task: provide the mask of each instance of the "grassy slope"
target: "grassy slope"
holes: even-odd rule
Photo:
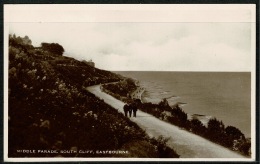
[[[178,157],[178,155],[172,151],[159,151],[159,147],[163,146],[165,143],[148,138],[144,131],[139,128],[138,126],[96,97],[83,89],[84,87],[95,84],[116,81],[120,79],[120,77],[110,72],[97,69],[71,58],[57,56],[41,49],[36,49],[31,46],[16,43],[14,37],[9,47],[9,97],[8,122],[9,130],[8,143],[9,157],[44,157],[61,156],[70,157],[79,156],[86,157],[105,156],[142,157]],[[80,154],[78,150],[127,150],[131,153],[126,155],[92,154]],[[77,153],[60,153],[56,154],[48,153],[20,153],[16,150],[58,150],[77,150]]]

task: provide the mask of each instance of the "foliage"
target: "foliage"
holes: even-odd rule
[[[211,119],[210,119],[208,123],[207,137],[212,140],[218,143],[220,143],[218,142],[222,140],[220,138],[223,136],[225,127],[224,126],[223,122],[221,121],[219,121],[215,118]]]
[[[244,154],[248,156],[252,155],[251,154],[251,142],[250,141],[246,141],[244,142],[240,142],[238,145],[238,150]]]
[[[229,126],[225,128],[225,134],[226,134],[233,140],[237,140],[241,139],[245,140],[245,137],[243,133],[237,128],[232,126]]]
[[[188,124],[187,115],[178,105],[174,107],[171,112],[171,116],[168,118],[169,122],[170,122],[178,126],[183,127],[188,129],[189,125]]]
[[[126,97],[126,98],[130,96],[127,96],[137,88],[137,87],[134,80],[130,78],[124,78],[126,79],[122,80],[115,84],[111,83],[112,84],[104,84],[103,87],[105,89],[116,94],[120,95],[122,97]]]
[[[193,133],[203,136],[205,136],[205,135],[207,128],[201,123],[202,122],[196,119],[192,119],[191,122],[191,129]]]
[[[17,38],[15,34],[11,35],[10,33],[9,38],[9,46],[14,46],[20,51],[28,52],[26,51],[31,48],[32,48],[32,44],[31,46],[32,41],[30,40],[28,36],[22,37],[18,36]]]
[[[170,138],[164,138],[163,136],[159,136],[158,139],[154,140],[156,139],[154,139],[151,141],[156,143],[154,143],[156,146],[157,151],[158,149],[159,154],[159,158],[169,158],[176,157],[178,158],[179,156],[174,150],[170,149],[167,145],[167,143]]]
[[[126,145],[134,141],[145,143],[151,143],[144,131],[120,113],[84,89],[84,87],[105,82],[111,82],[121,79],[116,75],[107,71],[103,71],[96,68],[85,65],[78,61],[60,56],[53,56],[53,54],[47,51],[20,43],[14,36],[10,36],[9,55],[9,92],[8,127],[9,125],[8,142],[8,153],[9,157],[51,157],[55,156],[74,157],[79,157],[114,156],[109,154],[100,154],[60,153],[56,154],[48,153],[36,153],[34,154],[20,153],[16,150],[55,150],[59,151],[64,150],[120,150]],[[158,151],[154,149],[152,143],[147,145],[154,156],[144,152],[141,157],[158,157]],[[145,150],[140,149],[140,151],[145,152]]]
[[[51,53],[56,54],[54,55],[62,56],[63,52],[64,52],[64,48],[60,45],[57,43],[41,43],[42,49],[50,52]]]

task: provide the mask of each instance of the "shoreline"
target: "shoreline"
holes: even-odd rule
[[[142,102],[143,102],[142,95],[145,91],[145,88],[143,87],[137,86],[137,89],[130,94],[130,97],[133,99],[140,99],[141,101]]]
[[[172,105],[169,106],[173,107],[177,105],[180,107],[187,113],[189,121],[190,119],[191,121],[193,117],[194,118],[202,122],[204,126],[208,127],[207,126],[207,124],[209,120],[214,118],[218,119],[218,117],[214,115],[208,114],[204,114],[203,112],[201,113],[192,113],[190,110],[189,112],[185,110],[185,106],[189,104],[190,103],[176,102]],[[245,136],[247,138],[251,138],[251,133],[245,133],[243,130],[242,132]],[[220,120],[224,122],[226,126],[234,126],[239,128],[240,131],[240,128],[241,127],[230,124],[225,123],[223,120]],[[176,99],[181,98],[177,95],[172,96],[168,97],[165,99],[169,98],[173,98]],[[153,103],[152,101],[142,101],[143,103],[147,103],[149,102]],[[160,96],[159,97],[161,101],[162,100],[164,98],[160,98]],[[160,101],[159,102],[156,102],[155,104],[159,103]],[[161,94],[159,92],[158,95],[159,95]],[[145,98],[141,99],[144,100],[144,99]]]
[[[211,115],[207,115],[195,113],[191,114],[192,113],[187,113],[188,117],[189,120],[196,119],[200,121],[201,121],[202,124],[207,127],[208,122],[212,117]],[[136,84],[138,84],[137,89],[130,94],[131,98],[134,99],[140,99],[142,103],[144,103],[142,97],[143,93],[145,92],[145,88],[139,86],[140,82],[138,81],[136,81]],[[176,102],[178,103],[175,104],[171,106],[179,105],[181,107],[187,105],[187,103]],[[175,97],[179,97],[177,96],[172,96],[168,98]]]
[[[172,114],[172,110],[164,110],[158,117],[158,113],[155,113],[159,111],[156,111],[154,114],[152,111],[152,113],[146,110],[140,110],[154,116],[160,120],[168,123],[175,126],[179,127],[181,129],[185,129],[186,131],[191,133],[191,129],[192,127],[190,125],[185,127],[186,126],[179,126],[178,122],[171,122],[171,120],[167,120],[165,121],[165,118],[169,117],[172,118],[171,116]],[[197,113],[191,114],[185,113],[181,108],[181,111],[189,117],[186,118],[188,122],[194,119],[200,121],[202,125],[206,128],[208,128],[208,123],[213,117],[210,115],[201,114]],[[204,136],[203,133],[198,132],[200,131],[194,131],[196,132],[192,132],[192,134],[197,135],[204,138],[205,139],[214,143],[222,146],[232,151],[234,150],[238,150],[238,148],[233,146],[229,148],[229,146],[224,146],[224,142],[223,145],[221,141],[219,144],[217,140],[213,142],[214,141],[209,138],[211,137]],[[136,85],[137,89],[136,89],[130,94],[130,98],[134,99],[135,98],[141,98],[141,97],[145,90],[144,87],[140,87],[140,85]],[[181,105],[185,105],[188,103],[183,103],[179,102],[175,105],[183,106]],[[242,142],[244,143],[248,143],[248,140],[246,140]],[[233,151],[236,152],[237,152],[242,155],[241,152],[237,151]],[[176,109],[177,110],[176,112],[180,111]],[[245,138],[247,139],[246,135]],[[177,97],[179,96],[174,96]],[[173,109],[171,106],[170,107]],[[244,135],[243,132],[242,134]],[[166,101],[168,101],[167,99]],[[214,119],[216,119],[215,117]],[[161,115],[162,114],[164,115]]]
[[[216,118],[218,118],[212,115],[208,115],[199,113],[188,113],[187,111],[188,119],[189,120],[195,119],[199,120],[206,128],[208,125],[208,123],[210,119]],[[146,91],[144,87],[140,87],[140,80],[139,82],[136,78],[135,80],[136,80],[138,84],[137,88],[133,93],[137,92],[138,94],[138,96],[142,103],[152,102],[150,101],[144,101],[144,98],[143,100],[142,96],[144,92],[145,91]],[[187,105],[189,103],[177,102],[173,105],[170,106],[172,107],[178,105],[181,107],[183,107]],[[242,133],[244,134],[246,138],[251,138],[251,135],[250,134]],[[178,98],[179,98],[179,96],[173,95],[175,96],[171,96],[167,98],[173,98],[171,97]],[[234,126],[232,125],[225,125],[228,126]],[[135,97],[130,97],[133,98],[137,98]],[[161,100],[163,99],[162,97]]]
[[[148,135],[152,137],[158,137],[162,135],[170,138],[167,145],[174,148],[181,157],[179,158],[239,158],[248,158],[244,156],[237,152],[229,149],[200,136],[190,132],[182,129],[177,126],[164,121],[159,119],[148,113],[142,111],[138,111],[138,114],[136,118],[129,118],[138,124],[141,128],[145,129]],[[94,94],[101,99],[105,101],[105,103],[110,104],[114,108],[118,110],[123,113],[123,107],[124,103],[110,95],[101,91],[99,85],[93,86],[87,88],[88,91]],[[201,143],[204,143],[202,147]]]
[[[120,72],[120,74],[137,79],[140,81],[141,86],[145,87],[146,91],[142,96],[143,102],[147,102],[158,103],[161,99],[161,98],[173,95],[180,96],[180,99],[172,98],[168,100],[170,105],[178,102],[187,102],[188,104],[182,107],[187,112],[193,114],[203,114],[217,118],[223,121],[225,125],[229,125],[237,127],[244,133],[246,137],[252,137],[253,131],[251,121],[251,114],[252,109],[250,97],[250,74],[242,73],[215,73],[207,72],[203,73],[199,72],[197,74],[193,72],[179,72],[181,73],[171,72],[167,73],[161,72],[154,72],[148,71],[146,72],[135,71],[131,72]],[[200,78],[205,80],[202,85]],[[189,81],[194,77],[194,82]],[[240,88],[238,84],[241,84]]]

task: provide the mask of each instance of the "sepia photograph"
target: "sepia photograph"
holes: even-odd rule
[[[256,157],[256,109],[255,105],[256,89],[256,6],[251,4],[127,4],[100,5],[96,4],[5,4],[4,9],[4,160],[8,162],[59,161],[254,161]]]

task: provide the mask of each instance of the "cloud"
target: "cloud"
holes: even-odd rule
[[[251,23],[23,23],[12,23],[10,26],[10,32],[20,35],[28,35],[32,40],[34,45],[38,45],[42,42],[56,42],[62,44],[66,52],[66,55],[74,57],[80,60],[86,60],[93,59],[98,68],[110,70],[135,70],[168,71],[250,71],[251,67],[250,59],[251,47]]]

